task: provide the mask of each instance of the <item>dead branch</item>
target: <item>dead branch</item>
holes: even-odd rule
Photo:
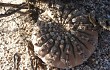
[[[20,12],[21,9],[28,9],[28,5],[26,3],[18,4],[14,4],[4,3],[0,3],[0,6],[5,7],[12,7],[17,9],[12,9],[10,12],[10,9],[3,14],[0,14],[0,18],[9,16],[17,12]]]
[[[15,4],[5,3],[1,3],[0,1],[0,6],[3,7],[10,7],[17,8],[21,5],[24,4],[24,3],[20,4]],[[26,4],[21,8],[24,9],[28,9],[28,5],[25,3]]]

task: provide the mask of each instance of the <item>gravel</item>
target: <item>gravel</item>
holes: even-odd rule
[[[15,53],[18,53],[20,57],[21,60],[20,61],[19,65],[18,70],[33,70],[31,66],[30,55],[29,57],[28,51],[27,44],[28,46],[27,42],[28,44],[27,40],[30,40],[31,36],[31,32],[32,30],[33,24],[29,19],[27,16],[28,15],[21,15],[17,13],[15,14],[14,14],[10,16],[2,18],[0,18],[0,70],[14,70],[14,57]],[[105,29],[102,29],[99,33],[99,43],[95,51],[89,59],[82,64],[71,69],[69,70],[110,70],[110,31]],[[101,13],[99,13],[97,14],[97,18],[101,17],[99,18],[103,19],[108,18],[110,19],[110,8],[107,7],[110,6],[109,2],[108,1],[110,0],[100,0],[100,2],[100,3],[95,4],[99,6],[100,7],[96,7],[96,11],[98,12],[100,11]],[[5,12],[7,10],[5,9],[10,9],[8,8],[3,9],[5,8],[1,7],[0,7],[0,14]],[[86,3],[85,7],[93,7],[95,6],[89,5],[93,0],[91,0],[91,1],[87,3],[89,4]],[[99,16],[102,12],[103,16]],[[2,0],[0,0],[1,3],[1,1],[4,2]],[[90,11],[90,10],[91,9],[87,10]],[[98,1],[99,1],[99,0],[95,0]],[[103,7],[102,5],[103,3]],[[105,9],[107,10],[104,10]]]

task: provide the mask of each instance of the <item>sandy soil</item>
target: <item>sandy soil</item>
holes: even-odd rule
[[[14,70],[14,55],[17,56],[14,54],[18,53],[18,57],[16,57],[17,59],[20,55],[20,61],[18,70],[32,70],[31,64],[30,57],[28,53],[28,49],[27,47],[28,43],[27,40],[30,40],[31,36],[31,34],[32,28],[34,24],[29,21],[29,17],[28,19],[27,15],[23,15],[16,13],[12,15],[7,17],[0,18],[0,70]],[[101,30],[101,32],[99,34],[99,44],[97,48],[93,54],[88,60],[89,61],[87,61],[80,65],[72,69],[73,70],[110,70],[110,31],[106,30]],[[5,12],[5,11],[10,8],[8,8],[0,7],[0,14]],[[19,0],[18,1],[16,0],[11,0],[11,4],[12,3],[16,3],[18,4],[23,2]],[[0,0],[0,2],[10,2],[9,0]]]

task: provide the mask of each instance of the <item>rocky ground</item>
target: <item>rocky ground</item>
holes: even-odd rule
[[[20,60],[18,59],[20,61],[18,65],[19,65],[19,66],[18,70],[32,70],[31,64],[30,57],[28,53],[28,47],[27,49],[28,44],[27,40],[30,40],[31,36],[31,34],[32,28],[34,24],[30,21],[29,20],[29,19],[26,14],[20,14],[16,13],[14,14],[6,17],[0,18],[0,70],[14,70],[14,64],[16,61],[15,62],[14,57],[17,58],[21,57],[20,58]],[[105,29],[104,30],[103,28],[99,34],[99,42],[97,47],[95,51],[89,59],[82,64],[72,69],[73,70],[110,70],[110,31]],[[109,0],[103,0],[105,1],[100,0],[101,3],[100,2],[99,6],[101,5],[101,8],[97,7],[98,10],[99,8],[99,10],[103,8],[107,10],[106,11],[107,13],[103,13],[106,12],[102,10],[103,11],[102,13],[107,15],[110,20],[110,9],[107,7],[110,6],[109,2]],[[3,14],[8,9],[10,8],[8,8],[0,7],[0,14]],[[12,3],[18,3],[18,1],[16,0],[11,0],[11,4]],[[4,1],[6,0],[0,0],[0,2],[8,2],[6,1],[8,0]],[[92,5],[88,5],[84,7],[89,7],[91,6],[92,8]],[[99,15],[101,14],[97,14],[97,18],[100,17]],[[102,5],[100,4],[103,4],[103,7]],[[103,17],[101,15],[101,18]],[[103,16],[104,17],[106,17],[107,16]],[[22,2],[21,0],[20,2]],[[109,3],[107,3],[108,1]],[[106,7],[105,5],[106,3]],[[109,21],[108,23],[110,23]],[[10,2],[9,0],[8,1]],[[19,57],[16,57],[17,56]]]

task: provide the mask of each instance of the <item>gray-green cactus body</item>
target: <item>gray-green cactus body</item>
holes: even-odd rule
[[[74,7],[66,5],[61,6],[57,5],[58,6],[47,8],[43,13],[39,15],[38,21],[36,23],[34,29],[33,27],[32,42],[34,46],[34,50],[38,57],[44,62],[48,65],[59,68],[70,68],[78,65],[82,63],[90,57],[90,56],[94,51],[97,45],[98,41],[98,34],[96,30],[95,29],[95,24],[91,22],[88,18],[90,16],[83,14],[85,13],[79,14],[80,13],[76,10],[72,9]]]

